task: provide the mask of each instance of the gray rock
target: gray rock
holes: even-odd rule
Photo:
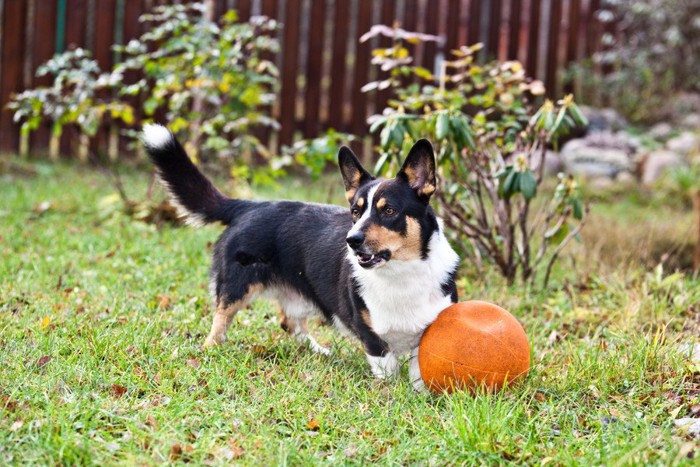
[[[603,131],[592,133],[583,138],[572,140],[566,143],[561,151],[561,157],[567,171],[577,175],[589,178],[603,177],[616,178],[621,172],[633,172],[635,166],[633,158],[638,146],[637,141],[623,133],[615,133]]]
[[[670,136],[673,131],[673,126],[666,122],[662,122],[656,124],[649,129],[648,135],[657,140],[665,140]]]
[[[657,181],[662,175],[672,169],[682,167],[686,165],[685,159],[677,153],[672,151],[661,149],[650,153],[645,159],[641,166],[641,182],[646,185],[650,185]]]
[[[544,174],[547,176],[554,176],[563,171],[564,167],[560,154],[547,149],[544,160]],[[534,172],[538,172],[541,162],[541,154],[538,150],[532,157],[531,164],[531,168]]]
[[[692,156],[700,152],[700,137],[694,133],[688,132],[684,132],[679,135],[666,141],[666,148],[683,156]]]
[[[689,113],[683,117],[680,121],[680,125],[685,129],[689,130],[694,131],[700,130],[700,114],[696,113]]]
[[[580,106],[581,111],[585,115],[589,122],[587,129],[589,132],[608,131],[616,131],[627,127],[628,124],[625,118],[617,111],[611,108],[597,108],[586,106]]]
[[[700,439],[700,419],[694,418],[683,418],[674,420],[674,425],[679,429],[692,438],[696,439]]]

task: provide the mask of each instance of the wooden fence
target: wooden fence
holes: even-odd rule
[[[359,134],[367,133],[366,117],[384,108],[386,92],[362,93],[361,86],[376,78],[377,71],[370,63],[370,51],[385,39],[376,38],[361,44],[357,39],[374,24],[400,24],[402,28],[443,36],[443,43],[417,46],[417,62],[433,70],[437,56],[449,56],[449,51],[461,45],[483,42],[483,58],[516,59],[522,62],[529,75],[543,80],[549,93],[557,97],[571,88],[561,80],[561,71],[573,62],[591,55],[599,46],[603,27],[594,17],[601,0],[231,0],[208,0],[217,15],[236,7],[242,21],[253,15],[267,15],[284,23],[279,35],[282,47],[276,59],[281,73],[281,85],[278,99],[271,112],[282,123],[279,133],[271,136],[277,144],[287,144],[297,136],[311,137],[328,128]],[[34,77],[35,69],[54,54],[70,47],[81,47],[91,50],[102,68],[109,69],[114,59],[110,46],[115,43],[124,43],[144,32],[139,16],[159,4],[181,2],[158,0],[0,0],[0,104],[0,151],[18,151],[19,127],[5,107],[12,93],[47,83],[47,79]],[[46,151],[49,130],[43,128],[32,135],[30,147],[35,152]],[[62,143],[63,152],[70,152],[78,133],[68,131]],[[105,141],[93,149],[104,151]]]

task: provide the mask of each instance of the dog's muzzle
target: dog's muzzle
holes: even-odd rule
[[[359,265],[364,268],[367,269],[373,268],[385,263],[389,260],[390,254],[389,250],[376,253],[370,253],[363,247],[365,239],[365,236],[363,232],[355,232],[350,234],[346,237],[346,241],[357,257]]]

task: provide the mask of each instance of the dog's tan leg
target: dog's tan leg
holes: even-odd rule
[[[225,339],[225,334],[237,312],[242,309],[248,306],[252,299],[263,290],[262,285],[257,284],[249,287],[243,297],[235,301],[227,303],[222,300],[218,300],[215,310],[211,329],[209,335],[204,343],[204,347],[210,347],[222,344]]]
[[[240,300],[230,305],[225,306],[221,303],[217,304],[213,319],[212,325],[210,333],[205,342],[204,347],[210,347],[222,344],[225,339],[225,334],[235,315],[241,307]]]

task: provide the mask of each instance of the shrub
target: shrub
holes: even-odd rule
[[[557,102],[546,101],[538,110],[532,104],[532,96],[544,94],[543,83],[528,79],[521,64],[514,61],[479,64],[474,57],[480,46],[463,47],[454,52],[454,59],[442,63],[438,76],[423,68],[413,65],[406,43],[438,39],[430,36],[376,25],[363,39],[380,34],[393,38],[392,46],[373,51],[373,62],[389,74],[387,78],[367,85],[365,89],[389,89],[391,94],[388,106],[383,113],[370,118],[370,132],[379,132],[380,156],[376,169],[380,171],[399,164],[399,153],[405,153],[415,139],[426,137],[434,143],[441,176],[437,199],[440,212],[462,252],[480,265],[483,258],[491,261],[509,282],[514,282],[519,271],[523,281],[534,282],[537,268],[546,264],[545,286],[552,266],[562,248],[578,234],[587,212],[579,198],[577,184],[572,177],[561,175],[553,194],[545,196],[540,189],[548,145],[555,144],[558,137],[585,120],[570,95]],[[539,211],[533,216],[530,209],[537,199]]]
[[[133,115],[144,116],[148,121],[156,116],[169,122],[170,129],[184,142],[195,159],[200,158],[200,150],[209,155],[233,156],[232,174],[256,177],[249,167],[254,154],[261,155],[271,162],[273,158],[255,136],[253,129],[266,126],[277,127],[278,123],[267,115],[267,110],[274,98],[278,72],[274,63],[266,58],[279,50],[278,42],[273,34],[278,27],[276,21],[263,17],[252,17],[248,23],[238,23],[235,10],[227,12],[217,24],[211,18],[204,2],[159,7],[139,19],[153,25],[149,32],[123,46],[114,46],[123,59],[108,72],[103,72],[87,51],[79,49],[58,55],[38,69],[39,74],[51,73],[55,77],[52,86],[33,89],[14,96],[10,106],[15,112],[15,120],[23,121],[22,130],[25,134],[36,128],[42,120],[50,121],[58,138],[66,125],[77,125],[83,135],[94,136],[101,124],[109,118],[118,118],[128,125],[137,123]],[[261,167],[261,180],[276,175],[279,163]],[[126,131],[131,137],[137,137],[138,130]]]

